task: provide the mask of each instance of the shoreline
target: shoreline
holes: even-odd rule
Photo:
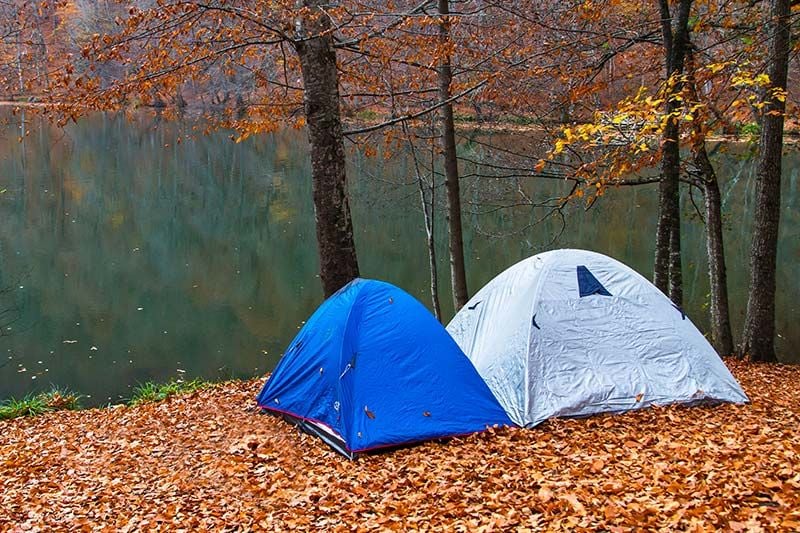
[[[537,123],[518,124],[513,120],[492,119],[483,121],[477,121],[472,119],[456,118],[455,125],[457,130],[462,131],[496,133],[522,133],[526,134],[541,133],[548,130],[574,126],[581,123],[575,122],[559,124],[555,123],[546,125]],[[752,138],[745,134],[725,134],[707,136],[707,142],[714,143],[748,144],[757,143],[758,137]],[[7,100],[0,100],[0,108],[5,107],[10,108],[57,109],[58,105],[40,102],[30,102]],[[382,120],[362,119],[352,117],[342,116],[342,124],[354,127],[362,127],[382,124]],[[142,105],[131,109],[122,109],[115,111],[92,111],[98,113],[124,114],[130,111],[157,113],[169,109],[153,106],[146,106]],[[800,131],[783,131],[784,144],[793,145],[800,143]],[[198,115],[203,111],[195,110]],[[290,123],[285,127],[293,127]]]

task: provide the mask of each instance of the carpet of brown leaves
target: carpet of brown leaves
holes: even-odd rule
[[[534,430],[502,429],[443,443],[429,443],[348,462],[317,440],[272,417],[256,415],[252,409],[260,381],[230,383],[157,404],[49,414],[37,418],[0,422],[0,530],[89,530],[264,529],[271,530],[432,529],[461,530],[554,529],[773,530],[800,530],[800,367],[730,364],[753,403],[746,406],[650,409],[622,415],[551,421]]]

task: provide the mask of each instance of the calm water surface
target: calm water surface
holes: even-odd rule
[[[66,386],[89,396],[87,403],[105,403],[127,397],[138,382],[197,376],[213,379],[258,375],[270,369],[320,299],[306,140],[303,132],[290,130],[234,144],[225,132],[186,138],[186,127],[145,118],[134,123],[98,115],[62,131],[30,124],[30,134],[20,143],[15,123],[0,129],[0,282],[0,321],[6,324],[0,337],[0,397],[18,396],[54,385]],[[506,267],[527,256],[552,247],[582,247],[615,256],[650,277],[655,229],[655,190],[651,186],[612,191],[589,210],[578,204],[565,210],[564,227],[557,218],[527,228],[543,212],[524,207],[495,211],[490,198],[507,190],[509,181],[464,179],[470,290],[474,291]],[[351,194],[362,275],[383,279],[401,286],[428,304],[427,257],[412,164],[405,155],[367,158],[353,148],[351,155]],[[800,331],[794,324],[800,305],[800,218],[797,151],[787,154],[778,273],[778,347],[783,361],[800,361]],[[727,249],[734,324],[741,324],[745,306],[751,206],[754,200],[752,160],[730,153],[715,156],[724,185]],[[702,222],[687,215],[684,238],[687,311],[702,330],[706,325],[708,289]],[[443,216],[438,227],[442,300],[447,318],[451,316]],[[564,183],[524,183],[524,191],[535,200],[565,193]],[[465,142],[461,150],[474,161],[485,157],[480,143]],[[495,136],[505,147],[523,143],[511,136]],[[687,195],[685,213],[693,212]]]

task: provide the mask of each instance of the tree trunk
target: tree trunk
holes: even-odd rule
[[[753,361],[777,361],[774,346],[775,316],[776,265],[778,232],[779,228],[783,134],[785,106],[785,91],[787,84],[789,53],[791,44],[790,25],[790,0],[772,0],[770,21],[767,26],[772,37],[769,54],[769,75],[772,86],[765,93],[765,113],[762,118],[762,130],[760,142],[760,156],[757,169],[756,198],[753,237],[750,258],[750,282],[747,308],[740,350],[740,354]]]
[[[425,184],[424,181],[417,167],[417,177],[424,218],[429,262],[431,299],[435,317],[441,321],[442,317],[441,307],[438,294],[438,276],[435,243],[435,183],[433,169],[431,174],[432,178],[430,184]],[[426,200],[425,188],[427,187],[429,191],[429,200]],[[435,168],[431,165],[431,169]]]
[[[441,322],[442,316],[440,303],[438,295],[438,278],[436,257],[434,228],[435,220],[434,202],[435,198],[435,188],[432,182],[429,186],[425,184],[421,176],[418,173],[417,177],[421,203],[422,204],[426,234],[426,238],[429,261],[431,300],[435,317]],[[425,188],[428,186],[430,198],[426,199]]]
[[[330,20],[321,9],[322,0],[306,0],[302,3],[312,11],[300,21],[301,35],[294,45],[299,57],[304,85],[304,104],[311,150],[313,200],[315,211],[316,233],[320,267],[320,275],[325,297],[329,296],[353,279],[359,276],[359,272],[346,185],[345,156],[339,105],[338,74]]]
[[[674,202],[670,203],[668,209],[672,210],[673,214],[670,219],[671,225],[670,231],[669,254],[669,297],[672,302],[679,307],[683,306],[682,264],[680,217],[680,194],[679,183],[674,188]]]
[[[727,284],[727,277],[724,253],[722,218],[721,211],[721,196],[716,174],[710,161],[703,141],[701,145],[695,151],[694,159],[703,176],[703,187],[705,200],[706,240],[711,296],[711,325],[712,343],[719,354],[724,356],[733,354],[734,348],[730,320]]]
[[[451,285],[455,312],[468,302],[468,292],[465,269],[458,166],[456,150],[452,104],[448,103],[441,107],[441,147],[444,155],[445,185],[447,196],[447,217],[449,228],[449,250],[451,273]],[[451,96],[450,89],[452,77],[449,53],[445,51],[438,69],[439,86],[438,91],[440,101],[447,101]],[[449,46],[449,0],[438,0],[438,10],[442,18],[439,27],[440,42],[446,51]]]
[[[680,167],[679,124],[676,115],[683,103],[673,97],[681,92],[682,86],[680,75],[683,70],[686,47],[688,43],[688,21],[692,0],[680,0],[677,16],[673,25],[669,9],[668,0],[659,0],[659,6],[662,18],[662,35],[666,60],[667,80],[667,97],[666,107],[667,121],[663,135],[663,153],[661,165],[662,176],[659,185],[659,208],[654,267],[654,284],[678,306],[682,306],[682,278],[680,228],[680,192],[679,187]]]
[[[422,175],[414,143],[404,121],[402,126],[407,139],[414,165],[415,175],[420,195],[420,200],[423,213],[429,262],[431,301],[435,316],[440,322],[442,318],[441,308],[438,293],[438,276],[435,243],[435,178],[434,165],[435,161],[434,144],[431,144],[431,179],[429,184]],[[431,123],[431,135],[433,135],[433,123]]]
[[[42,18],[35,14],[36,29],[31,39],[36,43],[39,58],[36,62],[36,67],[38,87],[39,91],[48,92],[50,87],[48,68],[48,53],[47,44],[42,29]]]
[[[22,32],[23,32],[22,17],[17,8],[13,11],[17,21],[16,46],[16,62],[17,78],[19,97],[21,100],[25,100],[26,94],[24,78],[24,71],[22,59],[23,55]]]
[[[704,198],[707,258],[710,287],[710,310],[712,343],[717,352],[724,356],[731,355],[734,350],[730,319],[727,284],[727,277],[724,251],[721,196],[717,176],[706,149],[706,126],[709,115],[699,107],[692,122],[692,151],[694,162],[701,176]],[[700,103],[694,75],[695,69],[691,44],[687,48],[686,64],[687,70],[687,85],[692,105]]]

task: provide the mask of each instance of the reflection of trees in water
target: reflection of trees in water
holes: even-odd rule
[[[70,127],[65,133],[43,127],[33,132],[24,147],[27,157],[22,168],[19,143],[0,136],[0,176],[7,177],[0,198],[0,257],[4,286],[21,275],[26,276],[21,322],[29,325],[23,333],[0,339],[0,354],[9,350],[33,372],[41,366],[50,369],[39,380],[106,397],[144,379],[168,379],[179,366],[191,373],[214,377],[261,372],[276,358],[320,300],[305,132],[292,130],[235,144],[222,132],[191,137],[190,125],[127,121],[98,116]],[[411,163],[400,154],[388,160],[351,154],[351,191],[356,237],[364,275],[389,280],[428,303],[427,258],[423,225]],[[512,263],[537,251],[562,229],[559,220],[547,220],[516,235],[510,231],[530,223],[536,215],[529,206],[491,211],[486,205],[507,201],[519,186],[534,201],[563,194],[563,183],[469,177],[487,171],[464,161],[464,194],[472,203],[464,221],[469,285],[477,288]],[[587,247],[618,257],[647,275],[651,270],[655,193],[647,187],[611,191],[588,212],[578,203],[565,209],[566,229],[555,246]],[[729,153],[718,157],[725,204],[734,323],[739,322],[745,294],[751,184],[747,176],[731,179],[750,164]],[[800,345],[800,339],[787,322],[798,313],[798,210],[794,207],[784,212],[780,248],[778,322],[785,353]],[[698,222],[685,222],[688,312],[702,325],[706,290],[704,234]],[[30,391],[30,375],[18,375],[13,364],[0,369],[0,397]],[[448,287],[444,224],[436,225],[442,287]],[[785,206],[797,206],[797,165],[789,163]],[[463,153],[479,161],[490,156],[474,141]],[[445,318],[452,313],[450,297],[442,297]],[[508,136],[498,140],[508,147],[523,142]]]
[[[508,134],[490,134],[469,139],[461,147],[467,227],[465,239],[470,287],[479,287],[512,263],[544,249],[569,247],[588,248],[619,258],[646,276],[651,276],[655,228],[656,187],[652,185],[612,189],[590,208],[581,200],[569,203],[563,210],[564,217],[543,217],[554,199],[559,199],[569,192],[570,185],[562,180],[528,178],[541,152],[537,152],[536,140]],[[747,296],[747,258],[749,253],[753,187],[753,160],[747,146],[732,145],[715,153],[725,205],[727,258],[734,327],[740,328]],[[783,200],[786,207],[780,235],[778,281],[778,347],[783,358],[795,358],[800,344],[800,335],[788,322],[798,311],[800,269],[798,229],[798,178],[797,151],[788,152],[787,175]],[[407,278],[424,301],[425,280],[419,275],[425,262],[421,214],[409,216],[409,210],[417,211],[414,185],[403,185],[411,174],[395,161],[386,163],[378,159],[374,164],[362,163],[373,176],[357,193],[369,194],[366,187],[380,191],[382,201],[370,203],[370,210],[391,220],[396,212],[411,222],[412,231],[405,231],[410,244],[416,242],[417,250],[407,251],[416,271]],[[693,215],[689,192],[686,188],[682,202],[684,207],[683,234],[686,309],[702,330],[708,324],[708,285],[704,228],[699,217]],[[444,251],[445,235],[437,234],[440,250]],[[447,276],[446,264],[440,255],[440,272]],[[386,182],[387,176],[394,176],[394,190]],[[453,311],[444,309],[446,318]]]
[[[21,316],[21,306],[17,300],[12,287],[0,288],[0,337],[10,335],[13,330],[15,325],[19,323]],[[4,365],[1,361],[0,365]]]
[[[318,297],[313,227],[306,175],[306,163],[276,156],[275,150],[288,142],[299,143],[296,137],[235,145],[222,133],[175,145],[175,130],[120,127],[120,121],[98,117],[69,129],[67,156],[51,164],[36,146],[29,151],[32,167],[22,174],[17,168],[3,174],[25,176],[1,206],[7,223],[0,235],[4,250],[22,251],[22,256],[8,255],[14,271],[31,264],[32,297],[44,326],[34,335],[12,341],[13,348],[49,357],[50,379],[57,383],[67,382],[86,391],[97,387],[88,376],[109,375],[107,391],[139,380],[173,375],[178,363],[216,378],[216,368],[226,375],[265,369],[262,348],[276,356],[296,330],[299,314],[307,314]],[[5,390],[9,376],[0,374],[0,389]],[[0,164],[13,165],[14,157]],[[12,385],[12,392],[25,390]],[[64,340],[79,341],[65,346]]]

